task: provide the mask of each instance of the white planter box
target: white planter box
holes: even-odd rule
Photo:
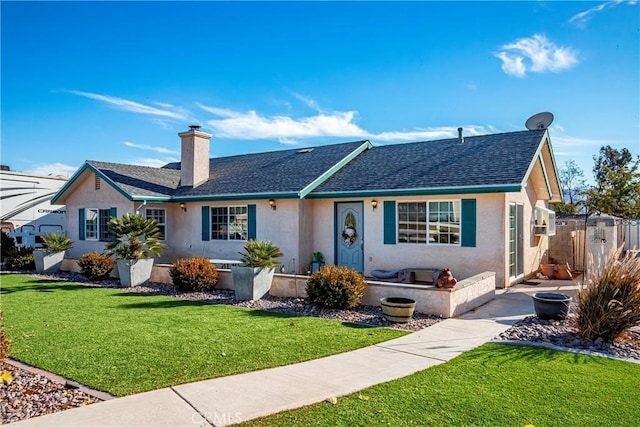
[[[33,252],[34,261],[37,273],[44,274],[51,274],[59,272],[65,255],[65,251],[55,252],[50,252],[38,250]]]
[[[123,287],[129,287],[136,286],[148,283],[150,278],[154,260],[153,258],[146,258],[148,259],[126,260],[121,259],[116,261],[121,285]]]
[[[274,274],[274,269],[246,267],[231,267],[235,297],[238,300],[254,300],[262,298],[268,295],[270,290]]]

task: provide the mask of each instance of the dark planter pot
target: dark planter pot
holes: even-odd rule
[[[385,319],[391,322],[402,323],[406,323],[410,321],[414,312],[416,304],[415,300],[407,298],[395,297],[390,297],[388,298],[382,298],[380,301],[383,312],[383,315]]]
[[[561,293],[545,292],[538,292],[533,295],[534,307],[537,317],[542,320],[560,320],[566,318],[569,312],[569,307],[573,297]]]
[[[321,269],[325,264],[325,262],[323,261],[317,262],[319,261],[313,261],[311,265],[311,273],[314,273],[321,270]]]

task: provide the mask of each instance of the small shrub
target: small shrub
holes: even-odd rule
[[[2,230],[1,234],[0,249],[0,259],[4,260],[15,248],[15,242],[14,238],[10,236]]]
[[[4,326],[3,319],[2,311],[0,311],[0,369],[1,367],[1,363],[5,361],[10,355],[10,350],[11,342],[8,338],[6,334]]]
[[[307,284],[306,291],[308,296],[307,301],[316,308],[328,308],[341,309],[354,307],[360,303],[366,287],[366,282],[362,275],[355,271],[344,267],[340,267],[331,265],[327,265],[310,276]]]
[[[8,255],[5,261],[5,267],[7,270],[18,271],[24,271],[35,270],[35,265],[33,255],[33,248],[14,248]]]
[[[78,265],[81,270],[81,274],[91,281],[102,280],[108,278],[111,271],[115,264],[114,259],[108,255],[97,253],[99,252],[91,252],[83,255],[78,261]]]
[[[621,249],[609,254],[602,273],[595,276],[593,282],[578,292],[576,315],[576,326],[580,337],[584,339],[595,340],[599,338],[606,342],[613,342],[626,330],[634,326],[640,325],[640,258],[635,258],[630,254],[621,257]]]
[[[175,286],[182,292],[205,291],[213,290],[217,282],[218,273],[216,267],[207,258],[201,257],[195,257],[188,259],[178,259],[172,266],[170,270],[170,275]]]

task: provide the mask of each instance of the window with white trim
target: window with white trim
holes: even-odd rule
[[[461,207],[460,200],[448,201],[410,202],[398,202],[398,243],[431,244],[460,245]]]
[[[248,222],[247,205],[243,206],[211,207],[211,240],[235,240],[244,241],[248,240]]]
[[[166,209],[162,208],[145,208],[145,215],[147,219],[153,220],[157,220],[157,226],[162,236],[160,240],[166,240]]]
[[[110,218],[110,209],[85,208],[85,240],[109,241],[108,225]]]

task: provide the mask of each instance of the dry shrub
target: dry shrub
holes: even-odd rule
[[[213,289],[217,283],[217,279],[218,275],[216,267],[206,258],[202,257],[196,257],[188,259],[179,259],[171,266],[170,273],[173,283],[181,292],[208,291]]]
[[[366,286],[366,282],[363,276],[357,272],[348,268],[331,265],[326,265],[318,271],[312,274],[307,282],[306,291],[308,296],[307,301],[316,308],[328,308],[341,309],[354,307],[359,304],[364,294]]]
[[[593,282],[578,292],[578,302],[576,312],[576,327],[581,338],[591,340],[601,339],[606,342],[613,342],[625,331],[631,327],[640,325],[640,258],[634,257],[629,253],[622,255],[622,248],[610,253],[606,261],[602,272],[595,275]]]
[[[9,355],[10,357],[10,348],[11,342],[8,338],[6,334],[4,326],[3,319],[2,311],[0,311],[0,369],[1,367],[1,362],[4,362]]]
[[[78,262],[78,264],[81,270],[81,274],[91,281],[102,280],[108,278],[111,271],[115,265],[115,261],[111,256],[94,252],[90,252],[82,256]]]

